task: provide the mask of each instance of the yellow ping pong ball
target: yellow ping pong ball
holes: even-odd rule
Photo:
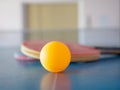
[[[69,66],[71,58],[71,54],[69,49],[63,42],[55,41],[50,41],[52,42],[48,42],[41,50],[40,55],[40,61],[42,65],[47,71],[52,72],[62,72],[63,71]]]

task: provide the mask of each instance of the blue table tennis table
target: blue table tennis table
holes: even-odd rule
[[[120,56],[112,56],[101,58],[97,61],[92,62],[76,63],[71,63],[67,69],[64,72],[60,73],[51,73],[46,71],[41,65],[39,61],[37,62],[21,62],[17,60],[14,57],[14,53],[19,49],[15,47],[3,47],[5,48],[0,48],[0,90],[120,90]]]

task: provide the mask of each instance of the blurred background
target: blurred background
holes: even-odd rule
[[[120,0],[0,0],[0,46],[20,46],[21,42],[25,40],[57,40],[75,42],[91,46],[97,46],[116,47],[120,47]]]

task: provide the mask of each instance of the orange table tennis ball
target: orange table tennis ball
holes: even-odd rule
[[[67,46],[63,43],[58,41],[52,41],[48,43],[42,48],[42,49],[40,53],[40,60],[42,65],[47,71],[54,72],[59,72],[63,71],[67,68],[70,63],[71,55],[70,51]]]

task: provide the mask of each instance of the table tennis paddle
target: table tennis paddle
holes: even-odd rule
[[[100,50],[95,49],[91,47],[86,46],[78,44],[79,43],[66,42],[62,42],[67,45],[70,50],[71,54],[71,62],[82,62],[89,61],[93,61],[98,59],[100,55]],[[42,48],[45,44],[49,42],[50,41],[43,41],[37,40],[39,41],[24,41],[21,46],[21,52],[26,55],[28,56],[39,60],[40,52]]]

